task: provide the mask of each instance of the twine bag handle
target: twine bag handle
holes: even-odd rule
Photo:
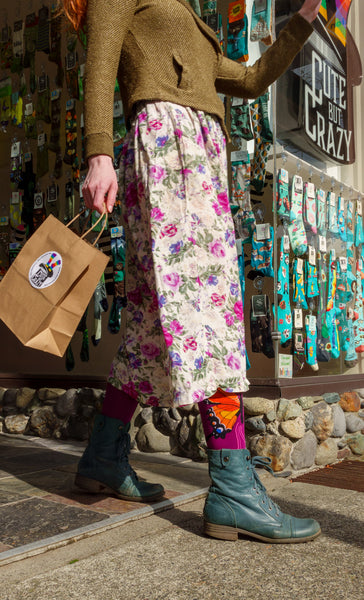
[[[84,239],[100,222],[107,214],[107,213],[106,209],[104,211],[93,225],[86,231],[80,236],[80,239]],[[98,235],[91,245],[95,246],[100,238],[105,229],[106,225],[106,221],[107,219],[105,218],[102,228]],[[70,227],[72,223],[74,223],[86,210],[86,208],[85,208],[75,216],[66,226],[66,227]]]

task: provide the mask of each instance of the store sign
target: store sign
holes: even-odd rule
[[[322,160],[329,160],[336,163],[347,164],[355,162],[355,151],[353,105],[353,87],[361,82],[362,68],[359,54],[355,43],[347,28],[347,20],[352,0],[323,0],[319,15],[314,24],[314,31],[295,61],[291,70],[278,82],[278,127],[278,138],[291,140],[298,147]],[[287,88],[293,92],[293,103],[287,95]],[[289,118],[284,108],[288,108]]]

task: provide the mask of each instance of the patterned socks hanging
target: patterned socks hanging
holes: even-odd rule
[[[209,449],[217,450],[224,449],[246,449],[244,425],[244,414],[242,394],[229,393],[219,389],[210,399],[198,403],[207,445]]]
[[[252,124],[254,136],[254,156],[252,164],[252,185],[255,189],[257,193],[261,193],[264,187],[266,171],[266,164],[270,147],[273,140],[272,133],[269,126],[268,113],[268,94],[266,94],[251,103],[251,108]]]
[[[291,199],[290,219],[289,222],[288,229],[292,250],[296,256],[301,256],[307,251],[307,237],[303,221],[303,184],[302,177],[295,175],[292,180]]]
[[[292,317],[290,304],[289,287],[289,241],[288,236],[282,236],[281,240],[280,257],[280,261],[277,279],[277,291],[278,297],[277,316],[278,330],[281,334],[281,339],[280,343],[284,347],[292,340]]]

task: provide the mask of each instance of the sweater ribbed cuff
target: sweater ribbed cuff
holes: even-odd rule
[[[104,133],[94,133],[86,136],[85,141],[85,155],[86,159],[94,155],[109,155],[113,160],[114,156],[114,147],[112,138],[108,134]]]

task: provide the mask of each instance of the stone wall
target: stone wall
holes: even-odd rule
[[[265,455],[271,458],[274,472],[295,471],[332,463],[341,458],[352,456],[364,456],[364,389],[342,393],[328,393],[318,396],[306,396],[291,400],[270,400],[263,398],[244,398],[246,431],[248,446],[253,454]],[[89,388],[69,389],[42,388],[38,390],[28,388],[12,389],[0,388],[0,429],[7,433],[31,435],[61,439],[87,440],[91,429],[94,416],[101,408],[104,391]],[[198,406],[192,406],[175,409],[155,408],[139,408],[134,416],[131,429],[133,447],[143,452],[166,452],[199,460],[206,460],[204,436]]]

